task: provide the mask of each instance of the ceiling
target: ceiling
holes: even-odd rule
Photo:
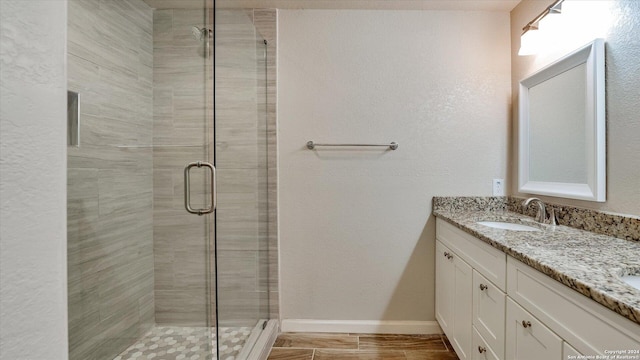
[[[361,9],[384,10],[456,10],[479,11],[511,11],[521,0],[216,0],[216,8],[267,8],[290,9]],[[202,8],[206,0],[143,0],[153,8]]]

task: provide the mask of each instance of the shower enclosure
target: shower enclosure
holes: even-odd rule
[[[253,25],[250,13],[244,10],[215,10],[212,0],[202,2],[202,8],[155,7],[154,0],[68,0],[68,88],[78,95],[78,116],[69,118],[80,134],[68,149],[68,278],[70,359],[255,359],[269,320],[269,263],[268,248],[269,216],[266,105],[266,44]]]

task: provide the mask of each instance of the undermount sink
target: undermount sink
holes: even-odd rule
[[[483,221],[478,222],[478,224],[489,227],[499,229],[509,230],[516,231],[540,231],[540,229],[530,226],[526,225],[507,222]]]
[[[624,282],[633,287],[639,290],[640,290],[640,275],[629,275],[625,276],[622,276],[621,278]]]

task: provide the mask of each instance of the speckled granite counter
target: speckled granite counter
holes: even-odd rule
[[[434,206],[433,214],[513,257],[629,319],[640,324],[640,291],[624,283],[618,276],[628,274],[640,274],[640,246],[638,242],[625,240],[563,226],[552,227],[536,223],[533,219],[524,215],[495,207],[493,211],[453,209],[442,209]],[[520,223],[539,228],[539,232],[524,232],[496,229],[477,224],[478,221],[502,221]]]

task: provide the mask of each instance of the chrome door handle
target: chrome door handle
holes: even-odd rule
[[[206,214],[211,213],[215,210],[217,206],[216,181],[216,171],[214,166],[207,162],[203,162],[200,161],[196,162],[192,162],[187,165],[184,170],[184,195],[185,207],[188,212],[193,214],[202,215]],[[190,169],[193,167],[199,167],[197,168],[205,167],[209,169],[211,173],[211,203],[208,208],[198,209],[192,209],[190,202]]]

